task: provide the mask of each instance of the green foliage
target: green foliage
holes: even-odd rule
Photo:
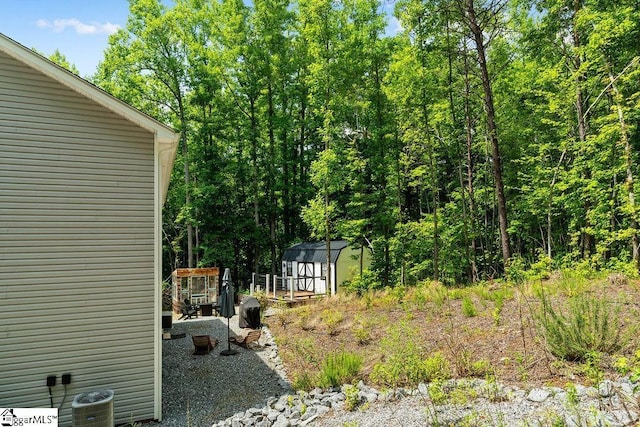
[[[434,404],[437,405],[443,404],[447,401],[448,397],[443,380],[437,380],[430,383],[428,387],[428,391],[429,397]]]
[[[400,322],[390,328],[386,337],[381,340],[381,346],[386,357],[384,362],[375,364],[369,378],[375,383],[393,387],[408,385],[415,386],[421,382],[428,382],[435,379],[444,378],[449,378],[451,374],[449,364],[442,354],[438,352],[426,358],[424,357],[422,349],[418,346],[416,332],[408,327],[406,323]]]
[[[329,335],[334,335],[338,333],[338,328],[340,324],[344,321],[344,313],[333,308],[329,308],[323,310],[320,316],[327,329]]]
[[[469,296],[465,296],[462,301],[462,312],[465,317],[475,317],[477,314],[477,310],[472,300]]]
[[[298,357],[305,361],[315,365],[319,365],[320,360],[316,344],[314,340],[309,337],[300,337],[293,342],[293,347],[296,353],[295,357]]]
[[[380,286],[379,281],[376,276],[375,273],[369,270],[364,270],[362,274],[356,275],[356,277],[350,281],[345,282],[341,285],[341,289],[343,289],[348,293],[355,293],[359,296],[362,296],[371,290],[378,289]]]
[[[516,285],[520,285],[523,284],[526,278],[525,265],[524,260],[520,257],[513,257],[510,261],[510,263],[507,267],[506,272],[506,276],[508,281]]]
[[[639,272],[630,248],[637,233],[637,208],[634,193],[638,167],[634,148],[639,137],[640,59],[640,11],[627,2],[576,3],[574,10],[557,1],[531,3],[547,13],[532,17],[521,3],[482,4],[484,19],[480,34],[492,34],[484,44],[495,109],[485,108],[481,66],[468,24],[469,12],[442,2],[398,2],[396,14],[404,31],[388,38],[383,10],[373,1],[300,0],[293,3],[258,0],[251,3],[132,0],[126,26],[111,36],[102,62],[92,79],[95,84],[179,131],[181,139],[163,213],[163,277],[177,266],[226,265],[241,273],[237,283],[249,284],[250,272],[279,271],[281,251],[293,242],[340,237],[373,249],[372,269],[348,285],[357,294],[398,284],[409,286],[432,279],[448,285],[495,279],[504,273],[511,284],[547,280],[554,266],[590,275],[595,271],[620,271],[633,279]],[[513,254],[507,266],[503,265],[499,230],[501,225],[493,157],[487,147],[496,137],[500,154]],[[74,70],[58,51],[52,59]]]
[[[640,349],[636,350],[631,358],[623,357],[617,357],[614,361],[614,367],[619,374],[623,375],[628,375],[631,381],[635,383],[640,382]]]
[[[492,311],[492,317],[496,326],[500,325],[501,319],[501,315],[505,300],[513,298],[513,290],[507,286],[503,286],[496,290],[495,290],[489,294],[489,298],[494,301],[494,307]]]
[[[302,305],[302,306],[295,308],[291,314],[295,319],[294,325],[299,328],[303,330],[310,330],[314,328],[310,321],[311,315],[311,307],[308,305]]]
[[[345,395],[345,404],[344,408],[348,411],[352,411],[360,404],[359,391],[355,385],[347,384],[342,387],[342,390]]]
[[[264,291],[257,291],[252,295],[258,300],[260,307],[260,312],[262,317],[264,317],[264,313],[265,314],[268,307],[269,303],[268,297]]]
[[[563,308],[559,309],[552,306],[547,296],[543,293],[541,297],[541,306],[535,316],[540,330],[542,341],[550,352],[558,358],[574,361],[587,361],[594,354],[601,353],[612,354],[623,346],[623,327],[619,313],[619,309],[608,301],[587,295],[581,295],[570,298]]]
[[[451,370],[450,365],[448,361],[441,352],[435,352],[424,360],[424,376],[430,380],[447,379],[451,377]]]
[[[323,361],[319,375],[318,384],[321,387],[337,387],[351,383],[358,379],[363,362],[362,357],[356,354],[347,352],[341,352],[328,355]]]
[[[303,372],[295,375],[292,382],[292,386],[294,390],[298,390],[309,391],[316,387],[317,381],[313,376],[313,375],[308,372]]]
[[[354,319],[354,323],[352,327],[352,333],[356,340],[359,345],[366,345],[370,343],[372,336],[372,330],[373,326],[368,318],[363,318],[359,316]]]
[[[587,378],[592,385],[597,386],[604,378],[604,373],[601,365],[602,363],[602,354],[595,352],[590,352],[585,355],[580,370]]]
[[[485,359],[474,359],[472,353],[468,350],[464,349],[460,351],[457,351],[454,355],[455,358],[453,362],[456,368],[458,375],[464,377],[492,377],[494,373],[494,370],[489,361]]]

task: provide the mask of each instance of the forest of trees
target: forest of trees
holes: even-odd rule
[[[640,143],[640,0],[397,0],[394,11],[401,30],[390,35],[383,5],[374,0],[177,0],[167,7],[159,0],[131,0],[127,26],[113,35],[92,82],[176,129],[182,135],[164,214],[164,275],[176,267],[215,266],[231,268],[234,277],[245,284],[252,272],[277,273],[283,249],[296,242],[341,238],[372,251],[374,261],[366,283],[384,287],[430,279],[451,283],[467,283],[501,276],[510,264],[552,263],[557,266],[637,270],[640,261],[635,193]]]

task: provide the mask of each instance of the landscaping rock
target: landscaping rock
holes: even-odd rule
[[[527,399],[533,402],[543,402],[549,397],[551,393],[547,390],[539,389],[535,389],[531,390],[527,397]]]

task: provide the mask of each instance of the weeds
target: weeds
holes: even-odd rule
[[[604,378],[604,373],[601,367],[602,359],[602,355],[596,352],[590,352],[585,355],[583,364],[581,365],[579,369],[587,378],[592,385],[596,385],[600,383]]]
[[[504,306],[505,300],[513,298],[513,290],[507,287],[503,287],[490,294],[489,299],[494,302],[494,307],[492,313],[493,320],[495,325],[499,326],[501,322],[501,318],[502,312]]]
[[[514,356],[516,366],[517,376],[518,380],[525,382],[529,379],[530,371],[530,366],[533,362],[533,357],[520,352],[517,352]]]
[[[441,352],[436,352],[433,354],[424,361],[424,369],[426,377],[430,379],[447,379],[451,377],[451,370],[450,365],[448,361]]]
[[[363,362],[362,357],[353,353],[341,352],[328,355],[323,362],[319,376],[318,383],[319,387],[336,387],[353,382],[358,378]]]
[[[632,382],[636,383],[640,381],[640,349],[636,350],[631,359],[624,357],[617,357],[614,363],[614,367],[619,374],[625,375],[629,375]]]
[[[469,296],[465,296],[462,300],[462,312],[465,317],[475,317],[477,314],[477,310],[473,302]]]
[[[296,339],[293,345],[293,348],[296,354],[296,356],[309,363],[317,366],[319,361],[317,358],[318,354],[317,348],[315,342],[312,338],[306,337]]]
[[[316,381],[312,375],[307,372],[302,372],[294,375],[292,383],[292,387],[296,390],[300,390],[309,391],[313,389],[316,385]]]
[[[360,401],[359,395],[359,391],[357,387],[350,384],[348,384],[344,386],[343,385],[342,390],[345,395],[345,404],[344,408],[348,411],[352,411],[359,405]]]
[[[438,352],[425,359],[421,347],[416,343],[417,339],[415,331],[409,328],[405,322],[401,322],[396,326],[390,329],[388,336],[381,341],[382,352],[386,355],[385,361],[375,365],[369,378],[375,383],[396,387],[402,385],[416,385],[421,382],[425,382],[441,378],[449,378],[451,374],[448,361]]]
[[[462,377],[484,377],[492,375],[494,371],[489,360],[483,359],[473,360],[471,351],[464,349],[455,353],[455,358],[454,362],[458,375]]]
[[[321,315],[321,319],[324,323],[327,329],[328,335],[336,335],[338,332],[338,326],[342,323],[344,319],[344,315],[341,311],[331,308],[322,311]]]
[[[313,325],[310,321],[311,315],[311,307],[308,305],[304,305],[292,310],[292,315],[296,317],[295,326],[307,331],[315,329]]]
[[[445,403],[448,398],[448,394],[445,389],[445,385],[443,380],[435,380],[429,384],[428,390],[428,394],[430,399],[434,405],[440,405]]]
[[[352,330],[353,335],[356,339],[359,345],[367,345],[371,340],[371,332],[372,326],[370,320],[359,316],[354,320],[354,324]]]
[[[581,295],[571,298],[562,311],[556,310],[551,304],[546,294],[542,292],[541,299],[541,307],[535,317],[541,329],[544,343],[551,354],[564,360],[577,361],[585,361],[590,353],[598,352],[610,354],[620,349],[623,343],[621,332],[622,327],[619,317],[619,310],[615,308],[608,302],[597,298]]]
[[[453,289],[436,282],[425,281],[415,287],[368,290],[359,297],[354,294],[324,299],[302,308],[282,310],[281,318],[277,313],[268,319],[274,327],[275,337],[296,389],[309,390],[318,386],[324,357],[337,349],[361,354],[364,368],[358,375],[366,374],[368,383],[386,387],[411,387],[421,383],[437,382],[430,392],[437,402],[438,383],[452,377],[479,377],[491,381],[498,377],[506,377],[522,382],[539,380],[538,375],[549,375],[552,381],[576,374],[576,380],[595,383],[613,370],[636,381],[640,380],[640,351],[635,354],[625,344],[629,342],[637,349],[639,340],[627,341],[638,322],[637,296],[639,289],[635,280],[619,286],[616,292],[624,292],[628,300],[615,297],[619,303],[612,304],[611,284],[606,276],[596,281],[588,281],[583,274],[552,274],[547,284],[541,278],[534,282],[526,281],[517,286],[499,281],[484,282],[479,285]],[[499,399],[503,389],[494,388],[491,399]],[[544,274],[546,267],[541,264],[538,273]],[[475,351],[478,345],[482,346],[482,355]],[[607,295],[603,301],[594,295]],[[286,331],[279,327],[281,323],[286,325]],[[620,352],[614,357],[608,357],[613,352]]]

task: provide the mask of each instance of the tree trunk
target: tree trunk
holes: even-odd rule
[[[275,173],[273,169],[276,163],[275,147],[274,112],[272,83],[269,80],[267,89],[268,107],[268,122],[269,148],[268,175],[269,208],[268,212],[269,226],[269,235],[271,262],[271,275],[277,275],[277,266],[280,264],[276,258],[276,209],[277,203],[275,193]]]
[[[259,205],[259,180],[257,144],[257,123],[255,99],[251,98],[250,101],[250,114],[251,136],[251,150],[252,172],[252,180],[253,204],[254,218],[255,232],[253,237],[254,253],[254,272],[257,278],[260,270],[259,269],[260,248],[258,234],[260,228]]]
[[[582,59],[579,52],[572,58],[574,70],[576,70],[575,85],[576,83],[576,97],[575,104],[577,117],[578,135],[580,145],[579,150],[586,143],[587,133],[587,124],[585,108],[585,100],[582,86],[585,78],[582,72],[579,72],[582,66]],[[593,235],[585,231],[581,231],[581,253],[582,259],[590,256],[595,244]],[[581,48],[581,40],[578,32],[576,28],[576,18],[582,6],[582,0],[574,0],[573,4],[574,10],[572,35],[573,45],[575,49]],[[583,228],[585,230],[590,228],[588,213],[591,208],[591,203],[587,196],[584,200],[584,212],[585,224]],[[591,179],[591,172],[587,169],[584,174],[585,179]]]
[[[438,176],[434,159],[433,141],[430,135],[428,117],[428,111],[426,94],[423,90],[423,98],[422,105],[424,120],[424,130],[428,148],[427,148],[429,164],[431,176],[430,175],[433,208],[432,206],[433,218],[433,238],[434,242],[433,253],[433,274],[435,282],[439,281],[439,240],[438,217],[438,207],[439,203],[438,196]]]
[[[467,174],[467,189],[469,196],[470,235],[471,253],[470,261],[471,263],[471,280],[473,284],[479,280],[478,270],[476,260],[477,252],[476,229],[476,212],[474,190],[473,180],[474,172],[473,151],[473,136],[472,132],[473,126],[470,108],[470,102],[471,92],[469,78],[469,69],[468,58],[465,46],[464,59],[465,87],[464,109],[465,113],[466,152]]]
[[[183,161],[184,178],[185,188],[185,206],[191,206],[190,187],[190,170],[188,154],[189,152],[187,139],[187,121],[181,96],[178,96],[177,98],[181,127],[181,137]],[[194,263],[193,246],[194,234],[191,215],[187,216],[187,264],[188,268],[194,268]]]
[[[474,6],[474,0],[467,0],[466,5],[466,12],[469,26],[474,37],[483,86],[489,138],[492,154],[494,183],[496,192],[500,235],[504,267],[508,266],[509,260],[511,256],[510,241],[508,231],[508,227],[506,201],[502,176],[502,161],[500,153],[496,122],[492,88],[487,66],[483,30],[478,24]]]

